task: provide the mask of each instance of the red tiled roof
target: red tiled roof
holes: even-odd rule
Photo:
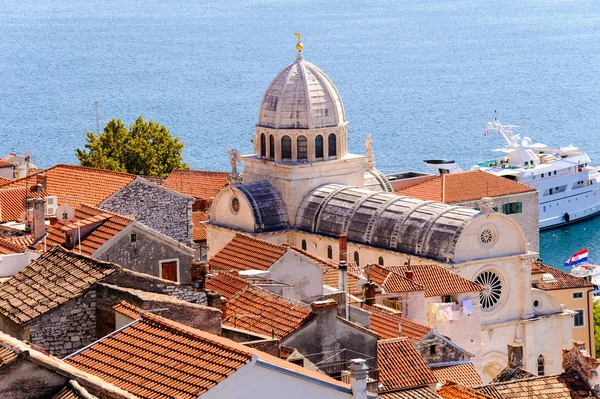
[[[58,223],[48,229],[48,235],[46,239],[46,246],[53,246],[58,245],[65,246],[65,234],[66,230],[77,229],[77,221],[80,221],[81,226],[85,226],[91,224],[98,224],[88,233],[81,236],[81,253],[90,256],[99,248],[110,239],[130,224],[133,220],[104,210],[84,205],[75,210],[75,215],[72,221],[68,223]],[[74,250],[79,251],[80,245],[75,245]]]
[[[480,386],[484,383],[471,362],[464,363],[439,367],[430,367],[433,373],[440,383],[444,383],[448,381],[452,381],[468,387],[473,387]]]
[[[259,287],[247,287],[228,301],[223,324],[232,327],[239,328],[280,339],[297,330],[311,313],[311,307],[305,303],[281,296]]]
[[[593,289],[594,284],[581,277],[575,276],[539,262],[534,262],[532,265],[532,275],[545,273],[543,274],[549,273],[553,276],[555,281],[542,281],[540,276],[538,276],[539,281],[536,282],[532,281],[532,287],[547,291],[552,290],[579,288],[586,288]]]
[[[410,388],[396,391],[392,392],[388,392],[380,394],[380,399],[440,399],[441,397],[432,389],[428,387],[419,387],[417,388]]]
[[[412,197],[424,200],[430,200],[447,203],[452,203],[476,200],[486,197],[496,197],[534,191],[537,190],[533,187],[485,172],[476,170],[472,170],[461,172],[441,175],[431,179],[394,192],[398,195]]]
[[[383,385],[379,390],[383,392],[398,389],[428,385],[437,383],[437,380],[425,362],[408,339],[404,338],[395,338],[397,339],[382,340],[378,341],[377,350],[377,359],[379,370],[379,382]]]
[[[54,247],[0,285],[0,313],[20,325],[50,311],[68,301],[80,296],[97,282],[116,271],[118,267],[110,263],[98,261],[63,249],[59,247]]]
[[[368,277],[371,281],[380,286],[388,293],[412,292],[417,291],[424,291],[425,289],[423,286],[405,277],[404,273],[401,274],[378,265],[373,264],[367,266],[368,272]]]
[[[438,265],[419,265],[411,265],[415,283],[425,287],[425,297],[441,296],[471,292],[480,292],[485,288],[480,285],[464,278]],[[409,266],[386,266],[386,269],[394,271],[398,273],[405,274]]]
[[[222,337],[194,329],[150,313],[142,313],[140,319],[121,330],[98,341],[86,349],[64,360],[65,362],[98,377],[143,399],[175,398],[186,399],[197,398],[250,362],[253,356],[280,369],[331,384],[348,390],[349,386],[333,379]]]
[[[220,189],[227,185],[228,172],[205,171],[193,170],[173,170],[169,175],[163,184],[163,186],[181,193],[190,195],[196,198],[205,198],[209,199],[214,197]]]
[[[20,216],[25,210],[25,195],[28,198],[37,198],[37,192],[25,187],[10,187],[12,188],[7,187],[0,187],[0,221],[3,222],[20,220]],[[42,190],[40,194],[41,199],[49,195],[47,191]]]
[[[252,286],[251,283],[243,279],[233,275],[229,273],[220,273],[215,277],[211,279],[206,282],[206,289],[215,291],[228,300],[230,299],[245,288]]]
[[[0,187],[4,185],[13,181],[13,180],[5,178],[0,176]]]
[[[78,166],[60,164],[50,168],[36,173],[27,177],[12,181],[12,182],[2,186],[3,189],[7,188],[24,187],[26,178],[29,186],[37,185],[37,175],[41,173],[45,174],[47,179],[47,184],[45,190],[49,195],[57,196],[60,204],[62,205],[64,196],[66,195],[66,203],[71,207],[75,208],[81,204],[92,206],[97,206],[117,191],[123,188],[132,182],[136,177],[135,175],[124,173],[100,169]]]
[[[449,381],[443,386],[438,390],[438,394],[444,399],[494,399],[494,398],[483,393],[477,391],[468,387],[460,385],[454,382]]]
[[[31,245],[34,241],[33,235],[29,234],[20,236],[5,237],[5,239],[15,244],[20,245],[24,247],[27,247]]]
[[[27,246],[21,245],[10,240],[5,238],[0,238],[0,255],[4,255],[20,253],[24,252]]]
[[[362,308],[370,313],[370,329],[379,334],[382,339],[395,338],[399,337],[399,329],[401,329],[402,336],[417,341],[420,339],[432,330],[431,328],[405,318],[397,314],[393,314],[377,308],[375,307],[369,306],[363,303]]]
[[[207,232],[206,228],[202,222],[208,221],[209,219],[208,214],[204,212],[200,211],[196,211],[192,213],[193,230],[192,235],[193,241],[205,241],[207,238]]]
[[[230,270],[234,271],[251,270],[267,270],[290,248],[286,246],[274,244],[239,233],[211,258],[208,263],[210,270]]]
[[[15,164],[6,160],[2,159],[0,159],[0,168],[9,167],[14,167],[15,165]],[[3,177],[2,179],[4,179]]]

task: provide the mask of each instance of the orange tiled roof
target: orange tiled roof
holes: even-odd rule
[[[428,385],[437,383],[437,380],[425,362],[408,339],[404,338],[395,338],[397,339],[379,340],[377,347],[377,359],[379,370],[379,381],[383,385],[379,390],[383,392],[398,389]]]
[[[539,262],[534,262],[532,265],[532,274],[551,273],[554,277],[555,281],[541,281],[541,279],[537,282],[532,282],[532,287],[544,290],[555,290],[577,288],[586,288],[593,289],[594,284],[584,279],[584,278],[575,276]]]
[[[0,176],[0,187],[4,185],[13,181],[12,179],[8,179]]]
[[[494,399],[494,397],[485,394],[477,391],[468,387],[460,385],[454,382],[449,381],[443,386],[438,390],[438,394],[444,399]]]
[[[388,392],[380,394],[380,399],[437,399],[441,398],[434,390],[428,387],[419,387],[417,388],[410,388],[396,391],[392,392]]]
[[[405,277],[404,273],[401,274],[397,272],[372,263],[371,265],[368,265],[368,276],[371,281],[380,286],[388,293],[412,292],[417,291],[424,291],[425,289],[423,286]]]
[[[20,216],[25,210],[25,195],[28,198],[37,198],[37,192],[30,188],[20,187],[10,187],[6,186],[4,187],[0,187],[0,222],[16,221],[20,220]],[[43,198],[49,196],[47,191],[42,190],[39,197]]]
[[[237,233],[234,238],[230,241],[208,261],[209,268],[213,270],[231,270],[235,271],[250,270],[267,270],[275,262],[287,251],[289,247],[281,245],[277,245],[242,234]]]
[[[0,370],[1,370],[16,360],[17,360],[18,356],[16,352],[10,349],[0,346]]]
[[[439,367],[430,367],[433,373],[440,383],[444,383],[448,381],[452,381],[468,387],[473,387],[480,386],[484,383],[471,362],[464,363]]]
[[[36,173],[27,177],[12,181],[1,188],[25,187],[25,180],[26,178],[29,186],[37,184],[37,174],[42,173],[46,175],[47,183],[45,190],[49,195],[57,196],[61,205],[66,194],[66,201],[69,206],[75,208],[81,204],[92,206],[97,206],[114,193],[131,183],[137,176],[125,173],[86,167],[60,164],[50,168]]]
[[[206,282],[206,289],[215,291],[228,300],[230,299],[245,288],[252,286],[251,283],[243,279],[233,275],[229,273],[220,273],[215,277],[211,279]]]
[[[545,398],[557,399],[561,398],[568,399],[578,399],[599,397],[593,393],[591,388],[576,371],[545,376],[541,376],[505,382],[495,383],[475,388],[479,392],[483,393],[495,398],[518,399],[547,399]]]
[[[0,313],[21,325],[46,313],[68,301],[80,296],[97,282],[116,271],[118,267],[110,263],[98,261],[63,249],[59,247],[54,247],[14,275],[0,286]]]
[[[65,362],[100,378],[141,398],[164,399],[170,398],[191,399],[200,396],[250,362],[253,356],[280,369],[349,390],[349,386],[333,379],[222,337],[194,329],[150,313],[142,313],[139,319],[123,329],[96,342],[86,349],[65,359]]]
[[[402,317],[398,314],[393,314],[377,308],[375,307],[369,306],[363,303],[362,308],[370,313],[370,329],[377,333],[383,339],[395,338],[399,337],[399,331],[401,328],[402,336],[417,341],[420,339],[432,330],[431,328]]]
[[[200,211],[196,211],[192,213],[193,230],[192,235],[193,241],[205,241],[207,238],[207,231],[203,223],[201,223],[209,220],[208,214],[204,212]]]
[[[89,394],[89,392],[71,379],[67,385],[52,397],[52,399],[97,399],[97,397],[93,395]]]
[[[205,171],[193,170],[173,170],[169,175],[163,184],[163,186],[181,193],[190,195],[196,198],[205,198],[209,199],[214,197],[220,189],[227,185],[228,172]]]
[[[81,253],[90,256],[107,241],[129,225],[133,220],[107,211],[84,205],[82,205],[75,210],[75,215],[72,221],[68,223],[58,223],[48,229],[46,241],[46,246],[65,246],[65,234],[66,230],[77,229],[77,221],[79,220],[82,226],[93,224],[98,224],[92,231],[81,236]],[[79,244],[74,247],[79,252]]]
[[[430,180],[396,191],[397,195],[407,196],[425,200],[430,200],[447,203],[452,203],[476,200],[486,197],[496,197],[534,191],[537,190],[533,187],[485,172],[476,170],[467,171],[449,174],[444,174]]]
[[[425,288],[425,297],[441,296],[461,293],[474,292],[479,292],[484,289],[482,286],[444,268],[437,265],[419,265],[410,266],[414,276],[414,281]],[[408,270],[408,266],[386,266],[387,269],[403,274]]]
[[[10,240],[5,238],[0,238],[0,255],[4,255],[20,253],[24,252],[27,246],[21,245]]]
[[[222,324],[281,339],[298,329],[311,313],[311,307],[305,303],[281,296],[267,290],[256,287],[247,287],[228,301],[224,320]]]
[[[19,236],[6,237],[5,239],[15,244],[20,245],[24,247],[28,247],[29,246],[34,242],[33,235],[29,234],[25,235]]]

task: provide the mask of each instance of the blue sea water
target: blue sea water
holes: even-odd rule
[[[349,127],[350,151],[362,154],[366,133],[371,131],[378,168],[385,172],[426,169],[421,160],[434,157],[455,158],[464,168],[489,155],[489,150],[504,144],[498,136],[483,137],[484,126],[497,108],[500,121],[521,125],[521,133],[548,144],[582,146],[600,165],[600,136],[597,125],[600,90],[600,4],[595,0],[566,1],[560,0],[399,0],[393,1],[227,0],[211,2],[161,0],[97,1],[58,0],[45,2],[2,0],[0,4],[0,153],[32,151],[34,163],[46,167],[60,162],[75,163],[74,148],[83,146],[85,132],[95,130],[94,100],[100,103],[100,127],[115,116],[131,124],[139,114],[161,122],[186,143],[184,158],[194,168],[225,170],[228,165],[226,148],[235,147],[248,154],[262,93],[276,73],[295,58],[293,32],[302,32],[306,59],[318,65],[333,79],[344,101]],[[583,223],[542,233],[541,258],[553,265],[559,265],[575,251],[589,245],[592,257],[600,260],[600,217]]]

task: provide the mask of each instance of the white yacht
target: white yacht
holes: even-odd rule
[[[570,145],[566,147],[552,147],[539,143],[533,143],[529,137],[520,138],[519,134],[514,134],[513,129],[519,126],[502,125],[499,121],[495,120],[487,124],[487,135],[497,131],[506,140],[507,146],[493,151],[504,154],[497,158],[478,163],[474,168],[536,187],[539,195],[540,228],[545,229],[580,220],[594,215],[600,212],[600,179],[599,168],[590,166],[590,159],[585,152]]]

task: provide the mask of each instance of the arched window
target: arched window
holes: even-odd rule
[[[260,139],[260,153],[261,157],[266,157],[266,138],[264,133],[262,133]]]
[[[538,376],[542,376],[545,375],[545,360],[543,355],[541,353],[538,357],[537,362],[537,366]]]
[[[274,136],[272,135],[270,135],[269,140],[269,157],[270,159],[274,159],[275,157],[275,147]]]
[[[382,257],[380,257],[379,256],[378,263],[380,266],[384,266],[384,261]]]
[[[315,139],[315,157],[318,158],[323,158],[323,138],[321,135],[317,135]]]
[[[291,160],[292,156],[292,145],[291,138],[287,135],[282,137],[281,142],[282,159],[284,159]]]
[[[333,259],[333,253],[332,246],[328,246],[327,249],[327,255],[328,259]]]
[[[305,136],[299,136],[297,139],[297,160],[299,161],[303,161],[307,160],[307,140]]]
[[[355,251],[354,254],[354,262],[355,262],[358,267],[359,265],[359,255],[358,251]]]
[[[328,156],[332,157],[337,155],[336,140],[336,135],[332,133],[332,134],[329,135],[328,140]]]
[[[302,240],[301,245],[302,250],[307,250],[307,244],[306,240]]]

